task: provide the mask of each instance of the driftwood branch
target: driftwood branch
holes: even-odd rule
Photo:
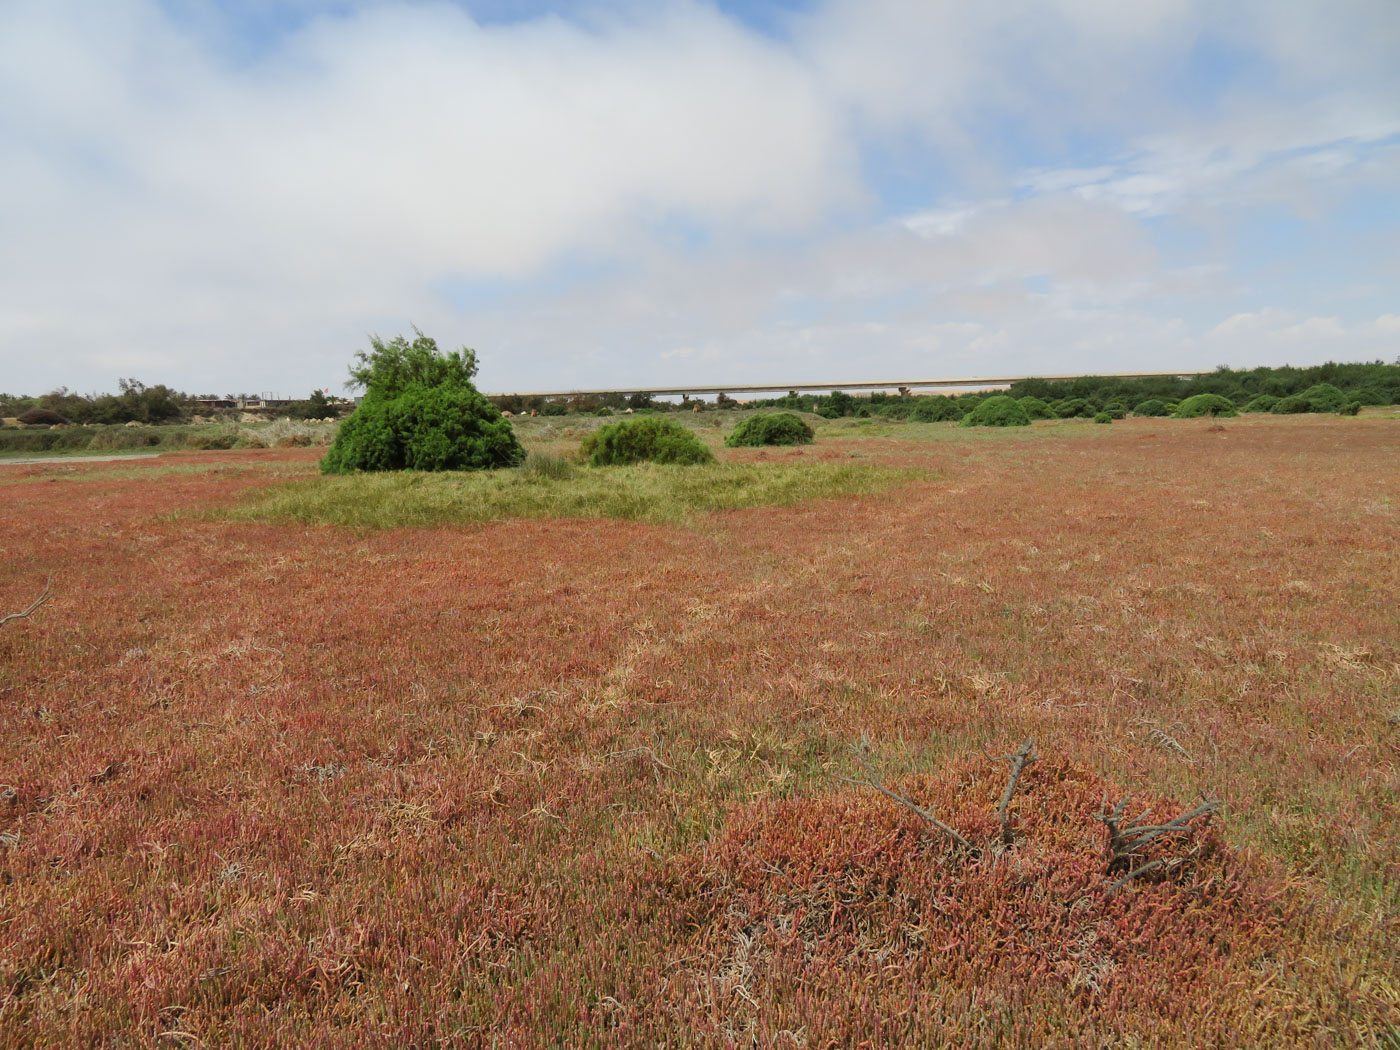
[[[1007,784],[997,808],[997,814],[1001,827],[1001,842],[1003,847],[1011,847],[1014,843],[1014,835],[1011,828],[1009,808],[1020,777],[1025,768],[1040,757],[1034,753],[1034,740],[1029,738],[1012,755],[1002,756],[998,761],[1006,761],[1010,763],[1010,772]]]
[[[1117,890],[1131,880],[1161,868],[1175,866],[1176,861],[1163,858],[1134,867],[1144,848],[1163,837],[1191,834],[1195,829],[1191,822],[1203,817],[1207,819],[1219,809],[1219,800],[1203,800],[1200,805],[1163,823],[1147,824],[1148,811],[1132,819],[1125,818],[1130,796],[1122,800],[1110,810],[1106,798],[1095,818],[1106,825],[1110,838],[1109,846],[1110,852],[1109,872],[1114,872],[1127,870],[1128,874],[1113,884],[1109,891]]]
[[[866,771],[867,780],[858,780],[842,777],[836,778],[847,783],[872,788],[916,814],[931,826],[962,848],[970,853],[978,852],[974,846],[960,833],[911,800],[891,790],[881,782],[865,753],[859,746],[852,745],[851,750]]]
[[[0,618],[0,626],[17,619],[27,618],[51,598],[51,577],[46,580],[42,593],[24,610],[6,615]]]

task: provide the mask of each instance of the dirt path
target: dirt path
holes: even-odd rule
[[[69,457],[47,456],[11,458],[0,458],[0,466],[17,465],[29,465],[57,463],[95,463],[154,458],[162,454],[158,452],[144,452],[140,453],[117,454],[93,456],[77,456]]]

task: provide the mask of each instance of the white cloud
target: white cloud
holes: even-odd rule
[[[483,27],[450,2],[293,0],[302,28],[269,42],[229,44],[235,5],[190,0],[7,0],[0,4],[0,349],[8,387],[109,386],[119,373],[193,388],[332,385],[368,331],[401,332],[413,321],[445,341],[479,347],[485,386],[588,385],[728,376],[774,379],[866,361],[858,370],[1142,367],[1151,360],[1214,365],[1228,343],[1334,355],[1373,350],[1386,325],[1269,313],[1286,295],[1259,289],[1253,321],[1153,316],[1162,299],[1218,295],[1239,282],[1216,254],[1167,270],[1144,218],[1272,206],[1315,216],[1358,187],[1400,187],[1400,75],[1395,64],[1397,7],[1354,0],[1314,11],[1256,0],[1226,6],[1198,0],[1013,0],[1008,4],[825,0],[792,21],[790,40],[767,39],[697,0],[579,4],[582,14]],[[928,154],[924,200],[902,220],[878,219],[880,187],[862,183],[862,147]],[[1247,51],[1271,76],[1216,85],[1209,115],[1173,90],[1203,38]],[[507,282],[501,304],[459,311],[439,293],[446,283],[479,278]],[[287,5],[255,0],[259,26],[285,17]],[[1091,151],[1068,148],[1081,135],[1106,144]],[[1393,292],[1393,273],[1370,282]]]

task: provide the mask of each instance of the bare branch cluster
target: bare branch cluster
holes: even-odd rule
[[[1109,875],[1127,872],[1107,889],[1111,895],[1133,880],[1154,871],[1175,869],[1186,862],[1187,857],[1160,857],[1141,863],[1145,849],[1154,842],[1170,837],[1191,835],[1199,826],[1192,822],[1212,816],[1220,807],[1219,800],[1203,798],[1199,806],[1162,823],[1149,823],[1150,810],[1130,819],[1126,814],[1132,796],[1127,796],[1111,808],[1106,796],[1094,817],[1107,827],[1110,838]],[[917,815],[931,827],[974,858],[983,852],[959,832],[907,797],[892,790],[880,780],[869,759],[867,741],[849,748],[866,772],[866,779],[836,778],[844,782],[874,789]],[[1027,738],[1014,753],[990,759],[1009,763],[1010,768],[1007,782],[996,811],[1000,827],[1000,846],[1003,851],[1015,845],[1010,808],[1023,771],[1040,757],[1035,750],[1033,739]]]
[[[1170,869],[1181,864],[1181,858],[1158,858],[1139,865],[1144,849],[1153,842],[1169,836],[1189,835],[1195,830],[1191,822],[1203,817],[1207,819],[1219,809],[1220,801],[1204,799],[1200,805],[1163,823],[1149,824],[1150,810],[1130,819],[1126,815],[1131,796],[1127,796],[1110,810],[1107,797],[1094,817],[1107,827],[1110,838],[1110,873],[1126,871],[1125,875],[1110,886],[1110,892],[1116,891],[1134,879],[1160,869]]]

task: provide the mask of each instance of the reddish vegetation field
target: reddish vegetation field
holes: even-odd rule
[[[198,453],[133,463],[0,466],[0,612],[23,608],[52,575],[54,598],[0,634],[0,1047],[342,1047],[729,1046],[1400,1047],[1400,419],[1365,417],[1138,421],[989,433],[918,425],[824,430],[815,451],[938,472],[880,495],[709,515],[683,527],[572,520],[377,532],[226,521],[204,515],[260,487],[315,471],[316,450]],[[1112,890],[1107,829],[1093,814],[1124,797],[1162,821],[1214,797],[1222,808],[1193,834],[1159,839],[1142,859],[1176,860]],[[963,835],[969,851],[868,786],[850,745],[865,738],[876,775]],[[1013,749],[1029,737],[1043,756],[1022,775],[1009,810],[1014,842],[1002,848],[996,811]]]

